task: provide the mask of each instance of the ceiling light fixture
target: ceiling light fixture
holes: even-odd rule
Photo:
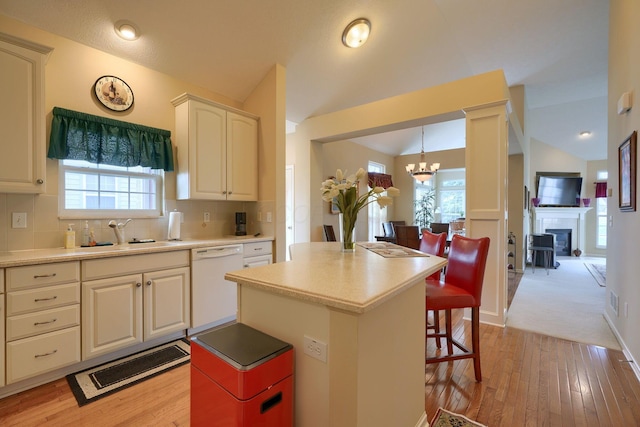
[[[440,163],[433,163],[428,170],[427,167],[427,163],[425,159],[424,144],[424,127],[422,127],[422,147],[420,157],[419,168],[414,172],[415,164],[407,164],[406,169],[407,173],[413,177],[417,181],[423,183],[429,180],[434,175],[435,175],[440,167]]]
[[[118,36],[125,40],[130,41],[136,40],[139,36],[139,32],[134,24],[128,21],[121,20],[115,23],[114,28],[115,31]]]
[[[350,48],[356,48],[362,46],[368,39],[371,29],[371,24],[369,20],[365,18],[360,18],[349,23],[343,32],[342,37],[342,41],[344,45]]]

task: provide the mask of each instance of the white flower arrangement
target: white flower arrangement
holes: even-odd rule
[[[331,203],[335,203],[340,213],[343,213],[343,228],[345,239],[350,239],[354,228],[358,212],[375,200],[381,208],[385,208],[393,203],[393,198],[400,194],[399,190],[393,186],[386,189],[382,187],[375,187],[358,197],[358,182],[365,177],[366,173],[364,169],[360,168],[355,175],[345,176],[341,169],[337,169],[335,178],[331,178],[324,181],[321,188],[322,196],[323,200]],[[386,195],[382,194],[386,191]]]

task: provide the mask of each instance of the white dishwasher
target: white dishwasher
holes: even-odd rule
[[[188,334],[193,334],[212,327],[235,320],[237,315],[237,287],[236,283],[224,279],[224,275],[230,271],[243,269],[243,244],[237,245],[231,245],[192,249],[191,253],[192,269],[191,273],[192,285],[191,289],[192,305],[192,324]]]

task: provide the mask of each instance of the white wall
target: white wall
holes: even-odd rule
[[[638,240],[640,236],[640,211],[630,212],[620,212],[618,205],[618,146],[635,130],[640,129],[640,107],[637,96],[640,83],[640,28],[637,24],[637,18],[640,14],[640,2],[633,0],[610,0],[610,7],[608,113],[608,164],[609,176],[608,187],[612,192],[612,197],[608,198],[608,211],[613,222],[608,230],[607,273],[607,302],[610,291],[618,294],[620,311],[618,315],[607,305],[606,314],[611,321],[615,332],[622,338],[627,357],[631,356],[637,362],[630,364],[639,376],[638,365],[640,358],[640,335],[637,328],[640,323],[640,264],[638,260]],[[617,102],[622,93],[631,91],[634,105],[630,112],[623,115],[617,115]],[[624,312],[624,304],[628,304],[628,316]]]

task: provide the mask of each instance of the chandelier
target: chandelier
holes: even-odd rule
[[[433,163],[427,170],[427,163],[425,159],[424,144],[424,127],[422,127],[422,148],[421,150],[419,166],[417,170],[415,170],[415,164],[407,164],[406,169],[407,173],[417,180],[416,181],[423,183],[429,180],[437,172],[440,167],[440,163]]]

